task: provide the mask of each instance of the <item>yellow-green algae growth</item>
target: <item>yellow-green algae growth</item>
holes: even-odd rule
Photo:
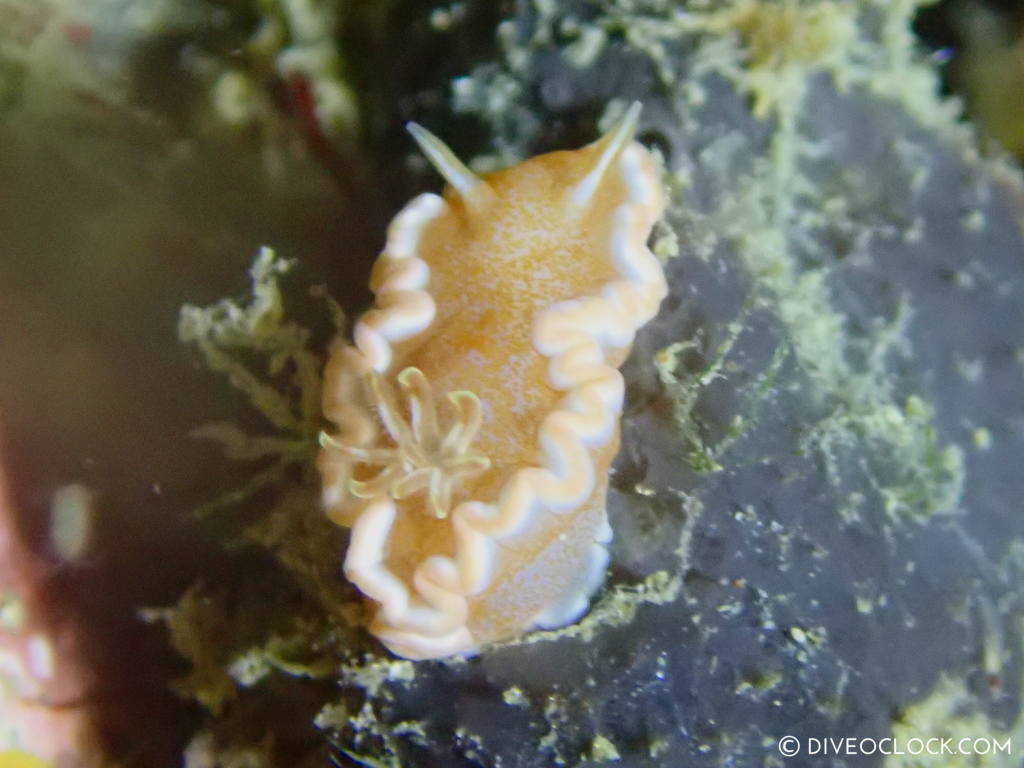
[[[697,338],[673,343],[655,353],[653,361],[660,380],[673,404],[673,412],[680,437],[687,449],[686,458],[692,470],[699,472],[716,472],[724,469],[719,460],[757,419],[766,393],[774,387],[781,367],[785,359],[785,346],[777,348],[765,369],[756,375],[749,389],[751,394],[741,413],[736,414],[722,437],[715,444],[708,444],[701,436],[698,428],[691,415],[704,388],[717,379],[726,379],[734,365],[728,357],[744,328],[744,322],[731,322],[725,329],[724,338],[713,350],[705,352],[703,339]],[[701,353],[708,362],[699,371],[684,373],[683,359],[691,352]]]
[[[589,752],[589,759],[595,762],[604,763],[621,761],[621,755],[613,742],[604,735],[598,734],[592,740]]]
[[[1016,654],[1006,644],[1007,630],[1013,628],[1018,638],[1024,638],[1024,619],[1010,614],[982,596],[978,601],[974,624],[981,641],[979,670],[984,678],[974,682],[946,673],[940,674],[932,689],[919,700],[905,707],[893,717],[891,734],[901,753],[885,756],[885,768],[954,768],[965,765],[974,768],[1015,768],[1020,765],[1020,751],[1024,741],[1024,709],[1017,707],[1014,722],[996,721],[987,710],[997,698],[1024,690],[1024,668],[1019,664],[1024,652],[1024,639]],[[1019,584],[1024,573],[1024,542],[1018,539],[1012,543],[1003,559],[993,564],[999,579],[1011,584]],[[913,739],[939,739],[930,745],[932,755],[919,744],[907,744]],[[965,618],[970,621],[971,607],[964,605]],[[1016,682],[1008,678],[1016,668],[1019,677]]]
[[[331,729],[342,719],[352,727],[390,740],[416,732],[418,726],[376,732],[372,700],[390,695],[391,687],[413,680],[415,667],[409,662],[363,654],[348,637],[362,624],[362,600],[338,576],[343,533],[320,513],[313,460],[320,423],[320,356],[310,349],[310,332],[287,319],[279,280],[293,266],[265,248],[258,253],[250,272],[250,296],[243,302],[228,298],[209,307],[185,306],[180,313],[180,340],[196,347],[211,370],[225,377],[271,428],[266,434],[250,434],[230,423],[214,423],[195,430],[194,436],[220,442],[228,459],[253,463],[258,468],[249,481],[196,511],[200,519],[221,518],[270,494],[262,514],[248,518],[226,542],[231,549],[257,548],[271,553],[282,567],[281,575],[267,574],[265,583],[249,576],[241,592],[196,582],[172,608],[145,610],[143,618],[167,624],[172,645],[193,667],[175,686],[180,694],[196,700],[230,726],[234,704],[278,674],[294,679],[339,679],[365,692],[365,705],[350,713],[344,704],[326,706],[312,724]],[[190,745],[191,765],[203,765],[210,753],[258,766],[274,764],[273,745],[221,744],[215,718],[212,730],[201,731]],[[339,330],[344,320],[339,306],[323,296],[325,310]],[[303,598],[295,603],[295,589]]]
[[[891,754],[885,757],[884,764],[886,768],[953,768],[964,766],[975,768],[1017,768],[1020,764],[1019,750],[1024,742],[1024,712],[1010,727],[1002,727],[992,722],[980,707],[978,699],[968,688],[964,680],[943,675],[926,697],[900,712],[893,723],[892,738],[902,754]],[[915,739],[940,741],[925,745],[938,754],[930,754],[917,744],[911,742]]]
[[[511,706],[523,707],[528,706],[529,700],[522,688],[518,686],[511,686],[502,692],[502,698],[505,703]]]
[[[774,122],[768,151],[737,184],[729,181],[729,158],[741,137],[724,136],[696,160],[705,173],[719,172],[719,187],[735,191],[723,196],[717,210],[701,216],[686,208],[685,197],[677,197],[668,218],[684,222],[708,242],[732,242],[755,282],[754,301],[775,311],[786,326],[788,346],[813,382],[812,399],[830,410],[806,439],[806,449],[822,455],[838,488],[842,453],[857,445],[874,445],[883,465],[900,467],[895,478],[878,479],[877,486],[894,521],[956,511],[964,482],[963,453],[961,447],[936,441],[931,408],[919,394],[900,402],[891,384],[887,366],[906,346],[904,330],[914,310],[905,296],[891,319],[858,339],[848,333],[846,316],[834,307],[829,285],[830,259],[810,260],[805,253],[813,233],[831,229],[856,233],[856,249],[846,260],[867,259],[872,234],[852,219],[844,197],[822,197],[800,164],[818,150],[799,133],[809,78],[825,73],[841,91],[857,85],[896,100],[916,118],[962,142],[966,131],[955,123],[956,105],[938,99],[934,72],[910,58],[909,21],[918,3],[742,2],[718,4],[716,10],[673,13],[669,20],[641,9],[660,4],[622,3],[632,10],[611,11],[608,15],[657,63],[666,60],[665,46],[693,37],[698,38],[697,72],[716,72],[750,95],[753,115]],[[683,435],[693,431],[686,406],[695,399],[694,383],[707,384],[708,372],[673,386],[667,373],[673,355],[690,342],[684,339],[655,358],[663,379],[677,394],[677,414]],[[719,447],[703,448],[707,469],[718,468],[733,435]],[[870,15],[882,26],[881,43],[862,38],[861,31]],[[908,187],[920,186],[921,167],[908,159]],[[701,100],[691,92],[679,109],[682,121],[686,110],[700,110]],[[724,361],[718,356],[710,373],[718,373]],[[901,69],[902,78],[893,77],[893,68]]]
[[[648,52],[663,82],[674,83],[680,79],[670,64],[669,45],[686,37],[700,35],[705,37],[694,79],[711,70],[728,77],[742,92],[752,95],[752,113],[759,118],[791,114],[803,100],[808,74],[817,71],[828,71],[842,86],[857,40],[857,7],[850,3],[741,0],[722,4],[715,10],[687,10],[707,4],[693,3],[684,8],[664,3],[615,3],[602,22],[603,27],[622,31],[635,46]],[[691,82],[686,91],[690,104],[699,105],[706,97],[699,83]]]

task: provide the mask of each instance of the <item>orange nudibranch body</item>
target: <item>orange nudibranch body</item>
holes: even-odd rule
[[[605,508],[608,468],[618,449],[624,383],[619,370],[638,328],[654,316],[667,290],[662,268],[645,243],[665,204],[657,167],[648,152],[631,138],[640,110],[635,103],[616,127],[597,142],[575,151],[549,153],[485,177],[476,177],[436,138],[415,124],[409,127],[426,155],[449,183],[442,196],[426,194],[413,199],[395,218],[370,280],[376,303],[354,326],[354,346],[336,341],[324,373],[324,413],[337,430],[322,435],[320,460],[324,505],[331,519],[352,529],[344,573],[377,605],[370,629],[392,652],[416,660],[476,651],[484,643],[510,638],[530,628],[560,626],[579,618],[603,578],[611,534]]]

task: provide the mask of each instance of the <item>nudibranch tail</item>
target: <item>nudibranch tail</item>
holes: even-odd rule
[[[406,127],[426,157],[434,168],[468,205],[480,208],[485,204],[491,192],[487,184],[470,170],[442,140],[418,124],[410,121]]]
[[[608,467],[618,449],[624,386],[619,370],[638,329],[653,316],[668,289],[659,263],[645,242],[665,202],[654,159],[633,139],[640,108],[635,103],[605,137],[579,151],[544,155],[478,179],[435,137],[413,124],[410,132],[456,193],[416,197],[395,219],[371,282],[377,303],[354,327],[354,346],[336,345],[324,373],[324,413],[338,431],[322,436],[320,459],[324,504],[330,519],[353,529],[344,567],[347,577],[378,605],[370,630],[395,653],[416,659],[475,652],[482,644],[508,638],[536,626],[554,627],[579,617],[604,575],[610,531],[605,507]]]
[[[641,102],[634,101],[617,124],[593,145],[601,148],[601,155],[588,175],[571,190],[571,203],[579,209],[585,208],[599,186],[608,169],[631,140],[637,126],[641,109]]]

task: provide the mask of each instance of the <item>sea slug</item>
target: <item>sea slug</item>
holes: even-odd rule
[[[606,516],[607,469],[618,449],[624,386],[618,367],[627,356],[636,331],[654,316],[667,290],[662,267],[645,243],[665,204],[659,173],[650,153],[632,139],[641,106],[636,102],[603,138],[576,151],[552,152],[484,177],[473,175],[441,141],[416,124],[408,126],[418,145],[448,183],[443,193],[416,196],[394,219],[370,280],[376,303],[354,326],[354,345],[336,340],[324,371],[324,412],[334,429],[322,433],[319,459],[324,505],[330,519],[351,529],[344,574],[376,605],[370,629],[392,652],[414,660],[472,653],[485,643],[509,638],[531,628],[560,626],[579,618],[604,574],[611,531]]]

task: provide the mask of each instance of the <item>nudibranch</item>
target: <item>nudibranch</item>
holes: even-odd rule
[[[484,643],[509,638],[534,627],[551,628],[576,620],[603,579],[611,533],[605,509],[608,468],[618,449],[624,386],[618,367],[625,360],[637,330],[655,315],[667,289],[662,267],[645,243],[665,204],[658,169],[650,154],[632,138],[641,106],[636,102],[603,138],[581,149],[540,155],[509,169],[477,177],[437,138],[415,123],[408,127],[424,154],[448,183],[443,193],[415,197],[389,224],[387,243],[370,276],[376,304],[353,327],[354,344],[335,341],[325,368],[323,410],[333,429],[321,434],[322,500],[329,519],[352,530],[344,565],[345,574],[375,605],[370,630],[394,653],[414,660],[473,653]]]

